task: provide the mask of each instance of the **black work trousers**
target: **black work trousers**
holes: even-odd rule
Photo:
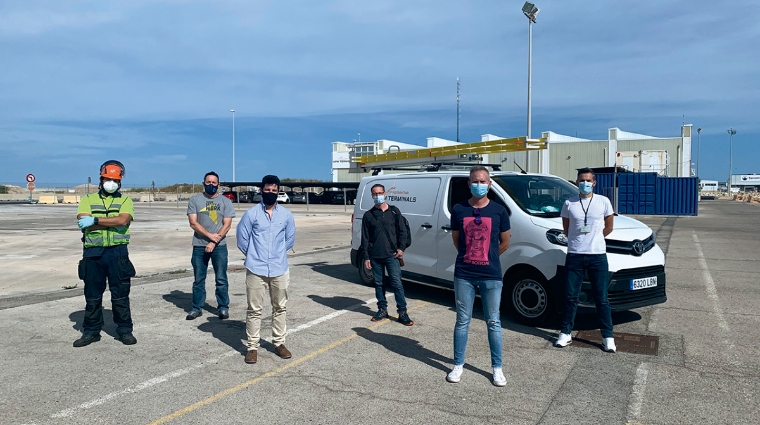
[[[130,278],[135,276],[135,270],[128,256],[117,254],[118,250],[109,248],[105,248],[103,255],[99,257],[84,257],[83,272],[84,276],[80,276],[84,281],[84,293],[86,301],[86,306],[83,325],[84,334],[96,334],[100,332],[103,326],[102,298],[105,291],[107,281],[111,294],[111,298],[113,317],[114,322],[117,326],[117,334],[131,333],[133,329],[129,300],[130,286]]]

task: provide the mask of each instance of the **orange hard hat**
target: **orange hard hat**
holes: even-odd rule
[[[101,165],[100,172],[100,176],[103,177],[116,180],[121,180],[125,174],[125,170],[123,165],[118,161],[110,160]]]

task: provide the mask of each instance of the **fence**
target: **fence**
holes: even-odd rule
[[[698,214],[699,188],[697,177],[664,177],[654,173],[620,173],[616,174],[597,174],[595,192],[609,197],[615,203],[615,192],[617,192],[617,212],[623,214],[656,215],[690,215],[694,216]],[[617,184],[615,184],[615,176],[617,176]]]

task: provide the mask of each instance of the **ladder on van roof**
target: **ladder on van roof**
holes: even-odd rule
[[[462,165],[479,165],[476,163],[463,164],[463,161],[477,161],[482,160],[482,154],[499,153],[520,152],[547,149],[547,143],[546,138],[530,139],[523,137],[500,139],[488,141],[430,148],[421,147],[420,149],[391,152],[380,154],[355,157],[351,158],[352,166],[357,168],[386,169],[403,169],[397,167],[421,166],[429,166],[435,164]]]

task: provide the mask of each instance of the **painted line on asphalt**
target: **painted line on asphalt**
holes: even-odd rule
[[[159,425],[178,418],[199,408],[212,403],[220,399],[244,389],[267,378],[275,376],[302,363],[328,351],[341,345],[361,335],[366,332],[376,329],[390,322],[387,318],[371,326],[312,352],[304,356],[290,362],[283,366],[230,388],[170,414],[151,422],[149,425]],[[421,303],[409,309],[409,311],[415,310],[429,304],[428,302],[421,302]]]
[[[649,369],[648,363],[642,362],[638,367],[636,371],[636,376],[634,380],[633,389],[630,398],[626,420],[626,424],[639,424],[639,416],[640,416],[646,390],[647,380]]]
[[[131,387],[118,391],[107,394],[103,396],[53,414],[50,418],[57,419],[64,418],[73,416],[78,410],[85,410],[105,403],[110,400],[117,398],[121,396],[134,393],[168,381],[175,378],[182,376],[211,364],[215,364],[227,357],[241,354],[236,350],[232,350],[221,355],[201,362],[186,368],[180,369],[148,380]],[[376,298],[372,298],[362,303],[359,303],[318,318],[297,327],[291,331],[288,331],[288,335],[304,330],[316,325],[367,305],[376,302]]]
[[[702,270],[703,277],[708,298],[712,304],[712,309],[718,320],[719,327],[726,333],[730,332],[730,329],[722,311],[719,298],[715,284],[710,272],[697,234],[694,231],[693,236],[693,240],[696,246],[698,257],[698,262]],[[734,344],[730,342],[727,337],[727,342],[731,348],[734,348]]]

